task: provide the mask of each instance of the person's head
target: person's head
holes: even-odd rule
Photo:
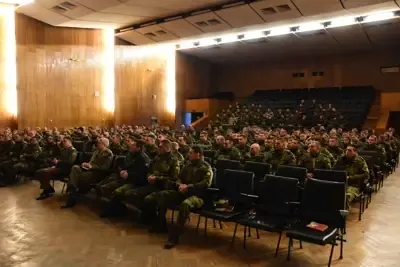
[[[117,144],[121,143],[120,142],[120,137],[117,135],[113,135],[112,139],[112,143]]]
[[[334,137],[331,137],[329,140],[329,146],[332,147],[338,147],[338,139]]]
[[[38,141],[36,137],[33,137],[29,140],[29,144],[32,145],[37,145],[38,143]]]
[[[250,154],[253,155],[259,155],[260,153],[260,145],[256,143],[255,143],[251,145],[250,148]]]
[[[300,148],[300,143],[297,139],[293,138],[294,139],[291,139],[289,144],[290,148],[291,149],[296,150]]]
[[[206,131],[202,131],[200,134],[200,140],[203,141],[207,141],[208,137],[208,133]]]
[[[180,136],[178,139],[178,143],[181,145],[186,145],[187,144],[186,139],[186,137],[184,136]]]
[[[229,138],[225,140],[224,144],[224,148],[228,149],[232,148],[233,144],[233,140],[230,138]]]
[[[357,154],[357,148],[355,146],[349,145],[346,148],[346,157],[349,159],[353,159]]]
[[[265,141],[265,142],[264,144],[267,149],[271,149],[274,145],[274,139],[272,137],[268,137]]]
[[[168,153],[171,152],[172,148],[171,147],[171,142],[168,140],[164,140],[160,142],[159,149],[159,153],[162,154]]]
[[[155,144],[156,138],[154,134],[149,134],[145,140],[147,143],[153,145],[151,144]]]
[[[312,141],[309,146],[309,149],[310,153],[315,154],[319,152],[320,147],[320,143],[316,141]]]
[[[53,144],[54,142],[54,140],[53,135],[52,137],[51,135],[47,137],[47,143],[49,144]]]
[[[109,144],[109,139],[108,139],[104,137],[100,137],[102,138],[98,138],[97,141],[96,145],[99,150],[103,150],[107,148],[108,148]]]
[[[72,141],[70,137],[64,137],[63,142],[62,144],[64,148],[68,148],[72,146]]]
[[[300,135],[300,139],[303,143],[304,142],[307,140],[307,135],[305,133],[301,133]]]
[[[344,136],[342,140],[343,144],[349,144],[350,142],[350,138],[346,136],[345,138]]]
[[[168,139],[166,135],[164,134],[160,134],[158,137],[158,141],[161,142],[163,140],[164,140]]]
[[[192,147],[189,152],[189,160],[194,161],[192,160],[197,160],[201,159],[203,155],[203,151],[201,147],[197,145],[196,145]]]
[[[377,143],[377,137],[375,135],[371,135],[368,139],[368,144],[372,144],[370,145],[375,144]]]
[[[241,134],[240,136],[239,134],[238,143],[241,145],[246,145],[247,143],[247,136],[243,134]]]
[[[224,145],[225,141],[225,138],[221,135],[220,135],[216,137],[216,144],[220,145]]]
[[[278,151],[284,151],[282,150],[286,149],[287,145],[287,140],[284,138],[280,138],[276,140],[274,144],[274,149]]]
[[[171,142],[171,149],[173,152],[177,152],[179,149],[179,144],[176,142]]]

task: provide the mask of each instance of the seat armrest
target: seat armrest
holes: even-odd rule
[[[259,196],[250,194],[241,193],[241,195],[250,199],[254,200],[258,200],[259,198]]]

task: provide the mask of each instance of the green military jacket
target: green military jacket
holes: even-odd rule
[[[320,148],[320,153],[321,153],[325,155],[329,158],[331,165],[332,166],[334,166],[336,162],[336,158],[329,152],[327,148],[323,147]]]
[[[109,148],[113,153],[115,155],[121,155],[124,151],[125,150],[122,146],[121,144],[117,143],[118,144],[114,143],[111,143]]]
[[[183,155],[184,157],[188,155],[190,148],[188,145],[178,145],[180,146],[179,151],[179,153]]]
[[[239,145],[234,146],[240,151],[241,155],[244,155],[249,152],[250,148],[247,144],[245,145],[241,145],[237,144]]]
[[[145,144],[144,147],[144,151],[146,154],[150,159],[154,159],[158,154],[158,147],[154,144]]]
[[[179,162],[177,158],[170,153],[158,154],[160,155],[156,156],[151,165],[150,170],[148,174],[148,178],[150,176],[155,176],[156,178],[156,182],[160,184],[163,188],[164,187],[167,180],[172,181],[176,181],[178,178],[180,170]]]
[[[182,154],[177,151],[173,151],[175,152],[171,152],[173,156],[175,156],[176,157],[178,161],[180,166],[183,166],[184,164],[185,159],[184,158]]]
[[[383,166],[387,159],[386,151],[385,150],[384,146],[383,146],[376,144],[366,144],[364,148],[364,150],[376,151],[378,154],[377,161],[379,166]]]
[[[348,159],[345,157],[340,158],[337,162],[334,168],[339,170],[343,170],[346,171],[348,178],[349,176],[348,181],[349,185],[356,187],[358,187],[361,180],[367,180],[369,177],[369,170],[366,161],[361,157],[357,155],[354,159]]]
[[[92,169],[95,170],[97,169],[106,170],[110,168],[113,158],[113,154],[111,150],[107,148],[102,151],[101,151],[97,149],[93,154],[89,163],[92,165]]]
[[[312,172],[316,169],[331,169],[332,167],[331,163],[328,157],[322,153],[318,153],[314,154],[309,152],[307,152],[299,159],[298,164],[301,167],[307,168],[307,172]]]
[[[18,142],[14,142],[14,144],[11,150],[10,155],[13,158],[19,158],[21,154],[22,154],[25,149],[26,145],[27,146],[26,142],[22,141],[16,141]]]
[[[252,162],[256,162],[263,163],[264,161],[264,156],[263,154],[255,155],[251,155],[250,153],[246,153],[243,158],[243,162],[248,162],[246,161]]]
[[[334,147],[328,147],[327,150],[333,155],[336,160],[337,160],[342,157],[344,156],[344,150],[338,146]]]
[[[276,170],[277,169],[279,165],[296,165],[296,159],[294,154],[288,150],[284,150],[281,152],[275,151],[277,150],[273,150],[271,151],[266,153],[265,156],[264,161],[269,164],[271,164],[274,170]]]
[[[206,147],[211,147],[212,145],[212,143],[208,140],[207,140],[204,142],[202,142],[201,139],[198,143],[198,145]]]
[[[62,148],[60,152],[59,159],[58,164],[57,162],[57,167],[62,168],[68,168],[72,166],[75,162],[78,155],[78,154],[77,150],[73,147],[72,146],[68,148]]]
[[[229,148],[231,149],[227,149],[223,148],[217,151],[216,156],[215,155],[216,160],[221,159],[236,160],[240,160],[241,156],[240,152],[237,148],[233,147]]]
[[[305,155],[306,152],[302,149],[300,148],[298,149],[288,149],[295,155],[296,159],[296,163],[299,164],[299,161],[303,155]]]
[[[24,149],[22,152],[23,159],[26,160],[37,160],[40,155],[42,151],[41,147],[37,144],[33,145],[32,144],[28,144]]]
[[[195,160],[189,162],[182,170],[176,182],[176,185],[186,184],[190,187],[198,189],[202,189],[210,187],[212,183],[213,172],[211,166],[206,162],[202,160]]]
[[[57,158],[60,154],[60,147],[55,143],[51,144],[47,144],[43,147],[42,152],[42,157],[46,159],[51,158]]]

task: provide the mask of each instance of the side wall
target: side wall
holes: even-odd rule
[[[104,32],[100,30],[65,28],[54,27],[20,14],[16,14],[17,69],[18,113],[18,127],[23,128],[28,126],[67,127],[81,125],[104,125],[108,123],[111,115],[105,110],[103,100],[105,95],[104,88],[104,65],[105,55]]]

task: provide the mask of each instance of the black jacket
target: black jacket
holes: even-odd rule
[[[130,152],[126,156],[122,170],[126,170],[128,173],[128,180],[137,186],[142,186],[147,184],[147,173],[149,169],[150,161],[149,157],[142,151],[134,153]]]

